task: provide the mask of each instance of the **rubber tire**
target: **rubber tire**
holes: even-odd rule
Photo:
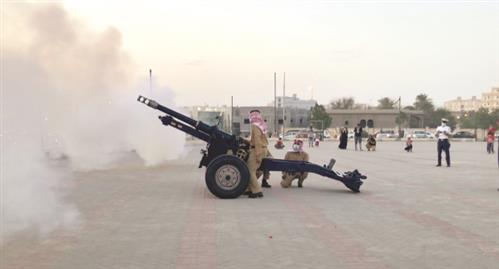
[[[211,193],[219,198],[226,199],[231,199],[236,198],[243,194],[246,190],[249,184],[250,174],[247,166],[245,162],[239,158],[235,156],[231,155],[220,155],[212,160],[208,165],[206,170],[205,177],[205,181],[207,187]],[[231,190],[225,190],[219,187],[216,182],[215,175],[217,170],[222,166],[227,164],[233,165],[240,173],[241,177],[238,186]]]

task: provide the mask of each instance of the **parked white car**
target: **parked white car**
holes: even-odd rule
[[[390,130],[382,130],[376,134],[376,139],[380,139],[393,138],[397,138],[398,136],[399,135],[394,132],[396,131]]]
[[[298,131],[294,132],[296,131],[290,131],[286,132],[286,133],[283,138],[285,140],[293,140],[295,139],[297,134],[298,134]]]
[[[414,131],[412,135],[413,138],[420,139],[433,139],[436,137],[431,132],[425,131]]]

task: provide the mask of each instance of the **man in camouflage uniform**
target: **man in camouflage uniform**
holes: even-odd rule
[[[303,151],[303,141],[299,140],[295,140],[292,146],[292,150],[288,152],[285,156],[285,160],[305,161],[309,161],[309,155]],[[286,188],[291,187],[292,181],[298,178],[298,187],[302,188],[304,181],[308,174],[307,172],[283,172],[282,175],[281,187]]]
[[[258,177],[257,172],[261,164],[263,159],[270,155],[270,154],[267,148],[268,144],[267,135],[267,126],[261,115],[259,110],[252,110],[250,113],[251,133],[250,138],[250,146],[249,155],[248,159],[247,164],[250,174],[250,180],[248,188],[249,191],[248,194],[250,198],[256,198],[263,197],[263,195],[261,187],[258,183]]]

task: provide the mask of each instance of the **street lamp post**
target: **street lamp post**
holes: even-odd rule
[[[474,139],[476,143],[477,140],[477,116],[475,112],[473,119],[474,125]]]
[[[277,119],[277,105],[276,88],[276,72],[274,72],[274,131],[277,136],[279,135],[279,133],[277,129],[278,128]]]
[[[399,96],[398,101],[398,107],[399,117],[398,130],[399,128],[398,133],[398,139],[399,141],[402,137],[402,130],[401,123],[402,125],[401,118],[401,113],[402,115],[401,106],[401,96]]]

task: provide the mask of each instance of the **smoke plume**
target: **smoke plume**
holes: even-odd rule
[[[106,168],[119,160],[123,153],[136,152],[144,161],[145,165],[155,165],[178,156],[183,151],[184,135],[162,126],[156,116],[158,113],[137,102],[136,98],[140,91],[138,87],[140,79],[137,75],[132,59],[122,48],[121,34],[117,29],[111,28],[98,32],[90,30],[83,22],[73,18],[60,6],[44,4],[4,4],[1,65],[1,91],[1,167],[2,198],[1,203],[3,236],[32,226],[44,234],[62,225],[73,223],[78,214],[76,209],[64,202],[64,188],[72,176],[72,171],[102,169]],[[172,106],[173,95],[168,88],[154,85],[155,98],[166,105]],[[68,162],[55,161],[64,157]]]

